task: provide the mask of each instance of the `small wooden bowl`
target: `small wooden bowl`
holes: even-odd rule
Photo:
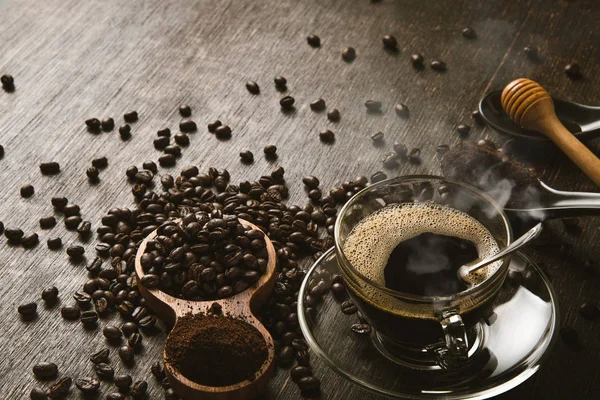
[[[217,302],[222,308],[223,314],[242,319],[256,328],[262,335],[267,345],[268,353],[267,358],[252,380],[246,380],[229,386],[215,387],[201,385],[188,379],[167,362],[166,354],[163,353],[166,374],[171,386],[179,396],[186,400],[220,400],[251,399],[256,397],[265,391],[268,382],[274,371],[274,343],[272,337],[266,329],[254,315],[266,301],[273,289],[275,281],[276,254],[272,243],[265,233],[264,237],[268,256],[266,271],[262,277],[245,291],[225,299],[205,301],[189,301],[173,297],[157,289],[148,289],[141,284],[141,279],[145,275],[141,263],[141,258],[146,249],[148,241],[152,240],[157,234],[156,229],[146,237],[140,245],[136,255],[135,264],[135,269],[138,281],[138,289],[152,310],[161,318],[167,322],[175,325],[180,317],[189,314],[207,313],[212,305]],[[239,219],[242,225],[253,229],[260,230],[257,226],[247,221]],[[169,334],[167,341],[172,340]]]

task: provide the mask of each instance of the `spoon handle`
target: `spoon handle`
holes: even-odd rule
[[[542,223],[538,223],[538,224],[524,234],[513,242],[508,246],[496,254],[477,263],[469,266],[466,265],[460,268],[460,272],[461,276],[465,276],[496,261],[513,252],[538,236],[542,230]]]
[[[570,132],[567,130],[554,114],[537,121],[539,130],[552,140],[597,186],[600,186],[600,160]]]

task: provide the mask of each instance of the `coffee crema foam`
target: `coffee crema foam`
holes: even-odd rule
[[[383,286],[385,285],[384,271],[389,257],[396,246],[400,243],[424,233],[430,233],[455,237],[471,241],[475,246],[480,259],[484,259],[499,252],[499,247],[496,241],[489,231],[478,221],[462,211],[433,203],[402,203],[387,206],[375,212],[359,222],[349,234],[343,247],[343,251],[347,259],[356,270],[371,280]],[[481,283],[494,274],[503,262],[497,261],[470,274],[466,283],[473,286]]]

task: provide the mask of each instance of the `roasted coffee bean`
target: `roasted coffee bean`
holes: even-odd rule
[[[122,325],[121,330],[126,337],[128,337],[134,334],[139,332],[139,330],[136,324],[132,322],[127,322]]]
[[[215,131],[215,136],[219,139],[225,140],[231,138],[231,135],[232,131],[230,127],[226,125],[222,125],[218,127],[217,127]]]
[[[277,362],[280,367],[284,368],[288,367],[293,363],[295,354],[295,350],[290,346],[283,346],[277,353]]]
[[[42,291],[41,296],[44,301],[49,305],[51,305],[55,304],[58,298],[58,293],[59,293],[58,289],[54,286],[46,288]]]
[[[39,243],[39,238],[37,234],[38,233],[31,233],[33,234],[23,236],[21,239],[21,245],[25,248],[31,248],[35,246]]]
[[[87,293],[83,291],[76,291],[73,295],[74,300],[75,300],[80,307],[87,307],[92,299],[90,295]]]
[[[103,131],[108,132],[113,130],[115,125],[114,122],[113,118],[107,117],[101,121],[101,127]]]
[[[54,197],[51,199],[51,203],[56,210],[61,211],[63,210],[68,203],[68,199],[64,197]]]
[[[89,132],[99,132],[101,127],[101,121],[96,118],[90,118],[85,121],[85,123]]]
[[[242,162],[247,163],[251,163],[254,161],[254,157],[252,152],[248,150],[246,150],[239,153]]]
[[[221,121],[217,120],[216,120],[213,122],[208,124],[208,131],[212,133],[214,133],[218,127],[222,125]]]
[[[308,367],[302,366],[298,366],[291,369],[290,374],[293,381],[297,383],[300,379],[307,377],[312,376],[312,372],[310,368]]]
[[[411,163],[416,164],[420,164],[421,162],[421,157],[420,159],[421,151],[419,148],[413,148],[410,152],[408,158]]]
[[[387,179],[387,175],[383,172],[382,171],[378,171],[372,175],[370,179],[371,181],[371,183],[376,183],[381,181]]]
[[[165,400],[180,400],[179,396],[178,396],[172,388],[167,388],[164,395]]]
[[[51,175],[58,174],[60,171],[60,166],[58,162],[45,162],[40,164],[40,170],[43,175]]]
[[[75,380],[75,384],[78,389],[83,393],[87,394],[89,393],[93,393],[97,392],[100,387],[100,383],[97,379],[89,377],[85,377],[83,378],[79,378]]]
[[[353,324],[351,327],[351,331],[357,334],[370,334],[371,332],[371,326],[368,324],[359,323],[361,324]]]
[[[538,52],[536,47],[529,45],[527,46],[525,46],[523,50],[527,57],[533,60],[537,60],[538,56]]]
[[[581,79],[582,75],[581,69],[578,63],[574,62],[573,62],[566,65],[564,70],[566,75],[570,78],[575,80],[580,79]]]
[[[21,197],[26,198],[27,198],[31,197],[34,193],[34,188],[32,185],[28,184],[23,186],[20,188],[20,193]]]
[[[119,348],[119,356],[123,362],[123,363],[128,364],[132,363],[134,359],[135,354],[135,350],[130,346],[128,345],[124,345],[120,347]]]
[[[365,102],[365,106],[367,110],[367,112],[373,113],[377,113],[381,112],[382,103],[378,101],[372,100],[368,100]]]
[[[352,301],[348,300],[346,301],[344,301],[341,305],[341,309],[344,314],[349,315],[355,314],[358,310]]]
[[[477,124],[482,125],[485,123],[481,114],[478,110],[476,110],[471,113],[471,117]]]
[[[113,393],[108,393],[106,397],[107,400],[126,400],[126,395],[119,392],[111,392]]]
[[[476,34],[473,28],[469,27],[467,27],[462,30],[462,36],[468,39],[472,39],[476,38]]]
[[[140,350],[142,347],[142,342],[143,338],[141,334],[137,333],[132,333],[130,337],[128,339],[128,343],[136,352]]]
[[[48,399],[46,390],[43,389],[38,387],[34,387],[30,392],[30,399],[33,400],[46,400]]]
[[[442,72],[446,70],[447,69],[445,61],[435,60],[430,63],[431,70],[432,69],[436,71],[441,72]]]
[[[183,105],[179,107],[179,112],[181,116],[185,118],[189,118],[191,116],[192,112],[191,107],[188,105]]]
[[[285,90],[287,87],[287,80],[285,77],[281,76],[278,76],[274,78],[274,82],[277,89],[281,90]]]
[[[303,350],[297,350],[296,358],[299,365],[307,367],[310,367],[310,354],[307,350],[301,349]]]
[[[153,289],[158,287],[159,286],[160,278],[158,275],[152,274],[147,274],[142,277],[141,281],[142,285],[149,289]]]
[[[145,161],[144,163],[143,161],[142,168],[149,171],[150,171],[154,174],[156,174],[158,171],[157,165],[152,161]]]
[[[114,370],[109,364],[105,363],[98,363],[94,365],[94,370],[97,375],[100,379],[107,380],[112,380],[114,376]]]
[[[562,342],[566,345],[573,348],[578,348],[579,346],[579,340],[578,335],[576,330],[571,327],[562,327],[559,332],[561,337]]]
[[[152,364],[151,368],[151,372],[154,377],[159,380],[162,380],[165,376],[165,374],[163,366],[161,362],[157,361]]]
[[[118,389],[122,392],[128,393],[133,382],[133,378],[129,375],[123,374],[115,376],[113,382]]]
[[[268,145],[264,147],[264,154],[268,157],[275,157],[277,153],[277,147],[273,145]]]
[[[40,219],[39,222],[40,228],[45,229],[49,229],[55,226],[56,224],[56,218],[53,216],[48,216],[50,217],[45,217]]]
[[[468,137],[471,129],[470,126],[462,124],[461,124],[457,126],[457,131],[461,138],[465,139],[464,138]]]
[[[104,348],[95,353],[90,356],[90,360],[93,364],[108,363],[109,361],[109,350],[105,348]]]
[[[135,400],[140,400],[144,398],[145,398],[147,392],[148,386],[147,382],[145,381],[140,381],[142,380],[134,382],[130,390],[130,396]]]
[[[92,160],[92,166],[98,169],[103,169],[107,167],[108,165],[108,161],[106,157],[100,157]]]
[[[403,104],[396,104],[394,108],[397,115],[403,118],[407,118],[409,115],[409,110],[407,106]]]
[[[88,326],[92,326],[96,324],[98,320],[98,313],[95,311],[86,311],[82,313],[81,312],[80,320],[84,325]]]
[[[58,368],[56,364],[49,362],[42,362],[34,365],[33,370],[34,375],[39,379],[52,379],[56,377],[58,373]]]
[[[320,200],[322,196],[322,194],[321,190],[317,188],[318,189],[313,189],[308,192],[308,196],[310,200],[316,201]]]
[[[24,318],[29,318],[36,315],[37,309],[37,304],[34,302],[29,302],[31,303],[26,303],[19,306],[18,306],[17,310],[20,315]]]
[[[88,221],[83,221],[78,225],[77,230],[78,234],[82,237],[85,237],[89,235],[91,231],[91,223]]]
[[[372,133],[371,138],[372,142],[377,145],[384,143],[384,133],[382,132],[377,132],[373,134]]]
[[[398,45],[397,41],[395,37],[390,35],[385,35],[382,39],[383,45],[385,49],[396,51]]]
[[[332,283],[331,290],[333,294],[337,299],[341,301],[346,299],[347,297],[347,292],[345,287],[343,283],[339,282]]]
[[[600,318],[600,305],[596,303],[590,302],[584,302],[579,308],[579,312],[582,317],[586,319],[596,319]]]
[[[138,115],[137,111],[131,111],[126,113],[125,113],[123,117],[125,122],[130,123],[136,122],[138,119]]]
[[[320,47],[321,43],[320,38],[316,35],[312,34],[308,36],[307,37],[307,43],[312,47],[316,48]]]
[[[20,243],[21,240],[24,235],[24,233],[21,229],[15,228],[7,228],[3,231],[5,236],[10,242],[15,243]]]
[[[60,399],[65,397],[69,392],[72,383],[72,379],[69,377],[62,377],[50,386],[47,390],[47,394],[49,398],[54,399]]]
[[[63,212],[67,217],[70,216],[75,216],[80,214],[80,208],[78,205],[72,204],[71,205],[67,205],[63,208]]]
[[[122,334],[121,330],[117,327],[112,325],[109,325],[103,328],[103,336],[110,341],[120,341],[122,336]]]
[[[311,103],[310,104],[310,108],[312,111],[319,112],[325,110],[326,106],[326,104],[324,100],[323,99],[319,99]]]
[[[141,328],[145,329],[149,329],[147,330],[154,328],[156,321],[155,317],[151,316],[147,316],[138,321],[138,322]]]
[[[184,133],[178,133],[174,135],[174,137],[175,143],[179,145],[180,146],[187,146],[190,144],[190,140],[188,135]]]
[[[303,391],[308,390],[319,390],[320,388],[320,381],[316,378],[313,376],[305,376],[307,377],[300,378],[297,382],[298,387]]]
[[[80,258],[84,255],[85,251],[85,250],[82,246],[78,245],[74,245],[67,248],[66,252],[69,257],[74,258]]]
[[[246,88],[250,94],[255,94],[255,95],[260,93],[260,89],[258,84],[256,82],[252,81],[248,81],[247,83],[246,81]]]
[[[10,92],[14,91],[15,86],[14,84],[14,80],[13,76],[8,74],[3,74],[5,75],[0,76],[0,82],[2,86],[5,91]]]
[[[187,119],[189,120],[184,120],[180,122],[179,127],[180,131],[185,133],[189,133],[194,132],[197,130],[197,126],[195,122],[192,120]]]
[[[302,180],[305,186],[310,189],[316,189],[319,185],[320,184],[319,179],[314,176],[307,176],[302,179]]]
[[[127,124],[120,126],[119,129],[118,128],[119,134],[122,140],[127,140],[131,138],[131,129],[130,125]]]
[[[72,306],[65,306],[61,308],[61,315],[64,319],[71,320],[75,320],[79,318],[80,314],[80,310],[78,307]]]
[[[293,97],[289,96],[285,96],[279,102],[282,109],[282,110],[287,111],[293,110],[294,108],[295,99]]]
[[[176,159],[174,155],[172,154],[165,154],[161,156],[160,156],[158,160],[160,165],[163,167],[170,167],[176,164]]]
[[[416,53],[411,55],[411,62],[414,68],[421,69],[425,66],[423,64],[424,62],[424,57],[420,54]]]
[[[343,49],[341,55],[342,55],[342,59],[347,62],[352,62],[356,57],[356,52],[354,48],[352,47],[345,47],[347,48]]]
[[[320,140],[324,143],[333,143],[335,140],[335,134],[330,130],[326,130],[321,132],[320,132],[319,136]]]
[[[338,122],[340,119],[341,118],[339,110],[334,108],[327,113],[327,117],[329,121],[334,122]]]

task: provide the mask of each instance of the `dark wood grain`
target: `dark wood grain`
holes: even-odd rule
[[[50,197],[63,194],[80,207],[96,229],[100,216],[112,207],[134,204],[124,171],[127,166],[157,159],[160,153],[151,146],[157,128],[178,126],[178,105],[189,104],[200,127],[173,172],[188,164],[228,168],[235,183],[244,177],[257,177],[282,164],[291,190],[291,203],[305,203],[300,177],[315,173],[326,188],[359,174],[370,174],[381,168],[381,159],[387,150],[373,147],[368,136],[383,130],[389,147],[395,140],[422,149],[422,165],[405,164],[388,175],[440,172],[435,145],[459,143],[455,126],[469,122],[480,97],[490,89],[499,89],[514,78],[525,76],[542,83],[553,95],[583,103],[597,104],[600,91],[600,10],[595,1],[384,1],[374,4],[367,0],[196,1],[154,0],[59,1],[7,0],[0,2],[0,74],[11,73],[17,82],[15,93],[0,92],[0,142],[7,153],[0,163],[0,219],[5,225],[40,233],[41,244],[29,251],[0,242],[0,398],[23,399],[36,383],[30,369],[38,360],[58,363],[61,375],[76,377],[94,375],[88,355],[106,344],[99,330],[89,331],[59,318],[58,306],[48,310],[40,303],[38,319],[27,324],[20,321],[15,307],[38,298],[43,287],[57,285],[62,304],[72,303],[70,296],[85,280],[86,270],[69,262],[63,251],[49,251],[44,244],[49,237],[61,236],[65,245],[78,241],[75,234],[65,231],[61,222],[49,232],[39,229],[38,218],[53,214]],[[583,273],[582,260],[600,258],[598,218],[584,218],[578,234],[566,233],[558,220],[547,224],[552,237],[574,245],[574,255],[533,247],[527,252],[546,266],[559,297],[563,323],[577,328],[584,348],[576,352],[558,343],[537,375],[500,399],[589,399],[600,391],[598,322],[583,321],[576,309],[584,300],[599,300],[599,280]],[[592,183],[563,156],[553,149],[526,148],[548,183],[564,190],[596,190]],[[162,398],[163,390],[149,375],[149,365],[161,357],[165,334],[144,338],[145,348],[132,369],[123,368],[113,347],[110,356],[119,371],[150,382],[150,398]],[[123,112],[134,109],[141,114],[130,141],[122,143],[116,131],[94,135],[86,132],[83,121],[90,117],[113,116],[121,125]],[[322,379],[324,397],[333,399],[378,398],[350,384],[315,359],[315,374]],[[265,398],[291,399],[301,397],[285,371],[279,371]],[[276,91],[271,80],[279,74],[288,78],[288,93],[297,99],[296,113],[281,114],[278,101],[284,95]],[[448,64],[448,72],[414,71],[408,58],[412,52],[422,52],[427,62],[439,58]],[[92,158],[104,155],[110,159],[98,185],[90,186],[84,173]],[[217,118],[233,127],[233,139],[222,143],[206,132],[205,124]],[[320,97],[342,114],[340,123],[328,123],[324,113],[312,113],[307,104]],[[563,66],[574,59],[582,65],[584,80],[574,82],[565,76]],[[40,175],[38,163],[52,160],[60,162],[62,172],[53,178]],[[487,128],[473,126],[471,139],[489,138],[502,142],[508,139]],[[395,34],[401,51],[395,55],[382,50],[381,37],[386,34]],[[383,115],[367,115],[363,105],[366,99],[383,101]],[[267,143],[278,145],[279,160],[272,163],[263,160],[262,149]],[[336,132],[336,143],[330,146],[321,144],[317,134],[325,128]],[[358,57],[353,63],[342,62],[340,52],[346,45],[356,47]],[[248,167],[239,162],[238,152],[246,149],[254,151],[256,162]],[[522,50],[527,44],[539,47],[540,62],[529,61]],[[401,101],[411,109],[407,121],[395,116],[393,105]],[[19,187],[31,182],[37,191],[31,199],[20,199]],[[322,48],[312,49],[304,39],[311,32],[322,37]],[[260,83],[261,95],[251,96],[243,85],[248,79]],[[474,27],[478,38],[469,41],[460,34],[465,25]],[[588,143],[593,152],[600,152],[598,141]],[[94,239],[86,244],[87,254],[93,254]]]

